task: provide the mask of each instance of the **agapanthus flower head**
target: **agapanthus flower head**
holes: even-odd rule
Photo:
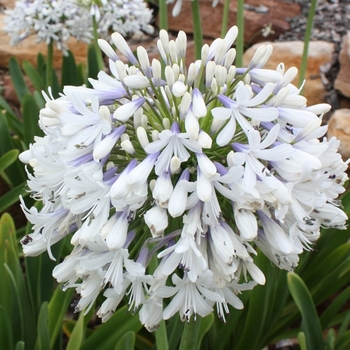
[[[102,290],[105,300],[97,313],[105,322],[126,295],[129,299],[129,309],[133,312],[139,311],[141,322],[150,330],[154,330],[162,319],[167,319],[179,312],[182,320],[209,314],[216,308],[219,317],[224,320],[229,305],[240,310],[243,306],[237,295],[243,291],[265,283],[265,276],[255,263],[256,254],[264,254],[281,269],[292,270],[297,266],[299,253],[312,248],[323,226],[344,229],[347,218],[336,199],[343,192],[347,166],[337,151],[339,140],[322,138],[327,130],[321,124],[322,114],[330,109],[324,104],[307,107],[305,99],[291,83],[296,69],[284,71],[283,64],[275,71],[262,68],[271,54],[271,46],[262,46],[246,69],[233,66],[235,52],[231,47],[237,35],[237,27],[232,27],[224,38],[203,47],[201,59],[188,65],[186,61],[186,35],[181,31],[175,40],[170,40],[166,31],[161,30],[158,48],[165,65],[162,72],[160,60],[150,61],[145,50],[140,47],[135,55],[119,33],[112,36],[117,52],[104,40],[100,40],[100,46],[110,59],[111,74],[100,73],[97,80],[90,80],[92,88],[66,86],[60,99],[46,97],[47,103],[40,113],[39,125],[46,135],[38,138],[19,158],[33,168],[28,174],[28,186],[33,196],[42,202],[42,209],[27,208],[22,199],[22,206],[28,219],[33,225],[33,232],[21,241],[25,255],[37,255],[50,248],[52,244],[69,235],[73,251],[54,269],[53,276],[67,288],[75,288],[81,297],[75,310],[89,310]],[[119,60],[119,51],[130,60],[129,66]]]
[[[97,29],[99,36],[106,39],[110,37],[110,32],[118,32],[124,36],[130,36],[138,31],[153,32],[153,27],[149,24],[151,21],[153,16],[152,11],[144,0],[76,0],[78,4],[86,8],[92,17],[93,16],[97,24]]]
[[[75,0],[17,0],[13,9],[6,10],[5,31],[11,35],[11,40],[12,44],[16,44],[23,40],[30,35],[35,34],[38,42],[55,43],[58,49],[66,53],[68,48],[67,43],[71,36],[78,40],[89,43],[94,36],[94,26],[101,37],[107,37],[111,31],[117,31],[125,36],[129,36],[141,30],[151,32],[152,28],[149,24],[152,18],[152,12],[143,0],[122,1],[118,0],[111,1]]]
[[[13,9],[9,9],[5,11],[6,16],[5,23],[5,30],[11,37],[12,44],[17,44],[29,36],[35,34],[38,42],[44,42],[48,44],[51,42],[55,43],[58,49],[67,52],[67,40],[71,37],[75,37],[78,41],[90,42],[92,38],[91,20],[89,18],[89,14],[74,1],[50,0],[17,0]]]

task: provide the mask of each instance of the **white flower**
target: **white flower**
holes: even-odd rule
[[[346,217],[337,198],[344,190],[347,165],[338,153],[339,141],[322,139],[327,128],[321,126],[321,115],[329,107],[322,105],[307,107],[306,100],[290,82],[297,71],[279,66],[276,71],[266,71],[263,67],[271,53],[271,46],[265,46],[258,50],[247,69],[233,66],[235,51],[231,47],[237,35],[237,27],[232,27],[223,39],[216,39],[210,46],[204,45],[201,59],[189,65],[185,65],[186,35],[180,31],[175,41],[162,29],[157,45],[165,67],[157,60],[150,62],[145,49],[140,48],[133,52],[121,34],[113,34],[112,38],[118,49],[131,63],[127,66],[105,41],[99,43],[109,58],[111,74],[100,72],[97,80],[90,80],[92,87],[66,87],[58,100],[45,96],[47,106],[41,111],[39,124],[45,135],[37,138],[19,158],[29,167],[27,184],[33,198],[42,202],[41,209],[36,206],[28,208],[22,198],[21,205],[33,228],[21,241],[25,255],[37,255],[46,250],[53,259],[50,246],[71,233],[72,252],[54,270],[54,277],[67,288],[75,288],[82,298],[77,303],[77,310],[90,309],[101,292],[105,299],[97,315],[105,322],[125,298],[132,313],[139,311],[140,321],[152,332],[163,319],[169,319],[178,311],[182,320],[208,315],[216,304],[219,318],[225,319],[229,304],[238,309],[244,307],[237,294],[267,281],[255,261],[257,254],[264,254],[280,268],[292,271],[297,266],[301,252],[313,248],[322,227],[345,228]],[[93,14],[98,18],[104,18],[102,8],[93,7]]]
[[[208,302],[212,301],[217,302],[224,302],[224,299],[217,293],[210,290],[212,279],[212,274],[208,269],[196,282],[192,282],[185,274],[183,279],[181,279],[174,273],[172,280],[176,287],[165,287],[157,289],[157,295],[164,297],[168,297],[176,294],[168,306],[164,309],[163,316],[164,319],[168,319],[174,315],[178,310],[182,320],[190,320],[192,314],[196,315],[197,314],[203,317],[207,316],[213,309]]]

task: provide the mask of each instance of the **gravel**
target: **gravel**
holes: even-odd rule
[[[350,0],[318,0],[314,19],[313,28],[311,36],[311,40],[322,40],[335,43],[336,46],[340,45],[342,38],[350,29]],[[281,35],[278,39],[278,41],[300,40],[304,40],[308,16],[310,11],[311,1],[305,0],[294,0],[292,1],[301,5],[301,15],[287,19],[290,24],[291,28],[289,31]]]

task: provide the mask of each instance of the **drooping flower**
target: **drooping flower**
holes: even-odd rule
[[[159,322],[179,312],[182,320],[208,315],[216,307],[218,316],[224,320],[229,305],[239,309],[244,307],[237,294],[265,282],[265,276],[255,263],[255,255],[264,254],[278,267],[288,270],[294,269],[303,250],[310,250],[320,234],[321,227],[345,228],[346,216],[335,199],[343,192],[347,165],[337,152],[337,139],[320,139],[327,130],[321,126],[322,114],[329,109],[328,105],[306,107],[305,99],[297,94],[297,89],[290,82],[293,71],[275,71],[270,82],[263,68],[271,52],[270,47],[262,47],[247,68],[239,69],[232,65],[234,56],[231,47],[238,30],[233,26],[226,36],[203,48],[203,57],[187,69],[185,64],[186,38],[182,31],[175,40],[170,40],[166,32],[161,30],[158,46],[165,67],[162,75],[160,62],[156,59],[150,62],[144,49],[138,49],[135,56],[121,35],[113,34],[113,41],[119,51],[132,62],[129,66],[124,64],[106,41],[100,41],[100,46],[110,59],[111,75],[100,73],[91,88],[67,86],[59,99],[47,100],[46,107],[41,111],[39,123],[45,134],[34,142],[19,158],[34,169],[28,173],[28,185],[34,198],[42,202],[42,209],[28,208],[22,199],[22,206],[28,219],[33,225],[33,232],[22,240],[25,255],[38,255],[66,236],[71,235],[72,253],[54,269],[54,277],[67,288],[76,288],[81,297],[76,310],[89,309],[102,290],[105,299],[98,313],[104,322],[108,319],[125,296],[129,299],[129,309],[135,312],[139,309],[141,322],[151,331],[155,330]],[[150,260],[159,262],[157,267],[150,268]]]

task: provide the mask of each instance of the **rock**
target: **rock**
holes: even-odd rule
[[[244,3],[244,17],[245,21],[244,34],[244,42],[250,44],[267,39],[261,35],[261,30],[267,26],[272,25],[273,32],[268,36],[269,40],[274,40],[281,34],[291,29],[286,17],[293,17],[300,14],[300,5],[286,0],[246,0]],[[221,26],[223,14],[224,2],[220,0],[216,7],[212,8],[212,0],[200,0],[200,8],[204,37],[213,38],[221,37]],[[188,33],[193,33],[192,17],[191,12],[191,1],[183,1],[180,14],[175,18],[171,15],[174,4],[169,5],[168,16],[168,21],[169,29],[176,31],[182,30]],[[228,25],[229,27],[237,23],[237,1],[230,1],[230,8]]]
[[[19,44],[15,46],[10,44],[10,36],[3,31],[5,20],[5,15],[0,13],[0,68],[7,68],[10,57],[16,57],[21,64],[25,59],[35,65],[36,64],[37,54],[40,52],[46,55],[47,47],[45,43],[37,43],[35,40],[35,36],[28,37]],[[68,41],[68,47],[73,53],[77,63],[86,63],[87,51],[87,44],[78,41],[73,38]],[[54,53],[54,59],[53,66],[60,69],[62,61],[62,53],[55,48]]]
[[[339,56],[340,69],[334,84],[335,89],[339,90],[340,93],[345,96],[350,97],[350,31],[343,38],[342,43],[342,47]]]
[[[15,4],[15,0],[0,0],[0,7],[3,6],[3,7],[8,9],[13,8],[14,8]]]
[[[319,69],[323,65],[332,60],[332,55],[334,48],[334,44],[322,41],[314,41],[309,44],[308,64],[307,62],[306,82],[303,90],[303,94],[307,99],[309,105],[325,102],[324,96],[327,92],[322,82]],[[268,69],[276,69],[277,65],[282,62],[285,64],[286,70],[291,67],[295,66],[299,69],[300,67],[304,44],[302,41],[293,41],[291,42],[266,42],[254,45],[245,52],[243,61],[245,66],[248,65],[259,45],[265,44],[271,44],[273,47],[273,52],[265,67]],[[297,85],[298,77],[293,82],[293,84]]]
[[[340,140],[340,144],[339,151],[345,161],[350,158],[350,109],[343,108],[335,111],[329,120],[328,125],[328,130],[327,134],[328,138],[335,136]]]

